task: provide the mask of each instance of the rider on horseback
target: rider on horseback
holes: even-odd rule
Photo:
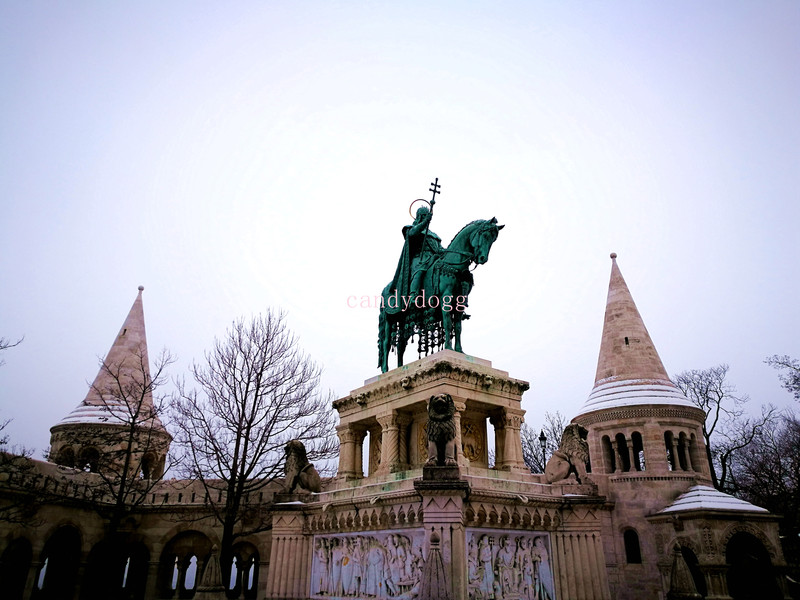
[[[422,207],[417,210],[415,221],[412,225],[403,227],[403,234],[405,239],[402,253],[389,292],[397,291],[399,296],[408,298],[408,302],[413,302],[420,292],[423,284],[424,277],[434,260],[444,252],[441,242],[441,238],[428,228],[433,214],[428,208]]]

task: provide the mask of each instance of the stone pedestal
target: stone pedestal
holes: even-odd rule
[[[423,479],[414,481],[414,488],[419,493],[424,513],[423,523],[426,531],[426,554],[430,554],[430,533],[436,533],[441,541],[440,551],[443,559],[448,580],[452,586],[451,598],[467,598],[466,539],[463,518],[464,499],[469,495],[470,487],[469,482],[459,479],[459,467],[423,467]]]
[[[492,368],[490,361],[446,350],[368,380],[365,385],[333,403],[341,418],[337,431],[341,444],[338,473],[338,480],[347,481],[363,477],[364,436],[370,432],[370,468],[367,476],[381,476],[421,467],[427,459],[427,403],[434,394],[450,394],[455,404],[457,460],[459,467],[488,467],[487,420],[495,427],[495,453],[497,470],[528,472],[522,457],[520,435],[524,412],[521,408],[522,393],[530,387],[527,382],[511,378],[507,372]]]
[[[311,542],[309,537],[304,534],[305,517],[303,512],[304,504],[296,499],[288,502],[279,502],[275,504],[273,511],[272,543],[270,555],[270,563],[266,594],[267,600],[307,598],[309,593],[309,577],[311,553]]]

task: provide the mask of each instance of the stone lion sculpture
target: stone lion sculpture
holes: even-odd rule
[[[579,483],[588,478],[585,466],[589,459],[589,453],[588,444],[586,440],[588,433],[587,429],[573,422],[565,428],[562,434],[558,450],[553,453],[545,468],[545,478],[549,484],[567,479],[570,473],[574,473]]]
[[[287,493],[291,493],[297,490],[304,490],[317,493],[321,491],[321,479],[313,464],[308,461],[305,446],[300,440],[290,440],[285,447],[285,487]]]
[[[431,397],[428,403],[428,421],[427,426],[428,458],[424,466],[456,466],[456,425],[453,417],[456,411],[454,402],[450,394],[439,394]]]

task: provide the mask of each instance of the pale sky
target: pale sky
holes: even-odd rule
[[[442,186],[431,227],[447,243],[467,221],[495,217],[505,225],[487,263],[477,268],[463,340],[465,351],[532,383],[522,402],[537,430],[547,409],[573,417],[592,389],[613,251],[669,373],[730,363],[730,380],[757,403],[794,404],[763,359],[774,353],[800,356],[798,223],[800,212],[800,2],[778,2],[110,2],[3,2],[0,6],[0,337],[26,340],[1,356],[0,418],[12,418],[11,441],[42,451],[49,443],[49,429],[80,403],[142,284],[151,357],[165,346],[180,357],[170,374],[183,375],[235,318],[282,307],[303,348],[325,367],[324,384],[341,397],[377,373],[377,309],[347,308],[347,296],[377,295],[394,274],[411,201],[423,196],[436,176]]]

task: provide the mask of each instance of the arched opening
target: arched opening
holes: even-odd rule
[[[665,445],[667,462],[668,462],[668,471],[675,471],[677,464],[675,453],[674,439],[673,435],[671,431],[666,431],[664,434]]]
[[[78,463],[78,468],[90,472],[98,472],[100,459],[100,453],[96,448],[88,447],[81,450]]]
[[[56,464],[67,467],[74,468],[75,464],[75,454],[73,448],[70,446],[63,446],[59,451],[56,457]]]
[[[626,562],[629,564],[641,564],[642,562],[641,552],[638,533],[633,529],[628,529],[624,531],[623,537],[626,557]]]
[[[689,441],[689,452],[693,470],[699,472],[703,472],[704,470],[702,466],[707,459],[704,453],[700,452],[696,435],[691,433]]]
[[[45,544],[40,560],[42,566],[39,571],[32,596],[35,600],[55,598],[71,598],[74,592],[81,553],[81,543],[79,530],[72,526],[63,526],[54,532]]]
[[[197,578],[198,560],[196,555],[191,555],[186,562],[185,573],[182,588],[182,592],[194,592],[197,584]],[[184,597],[183,593],[180,597]]]
[[[212,544],[208,537],[199,531],[186,531],[177,535],[166,544],[160,558],[157,585],[161,596],[166,597],[193,598],[202,573],[202,561],[211,554]]]
[[[26,582],[32,559],[32,548],[30,542],[23,538],[18,538],[9,544],[0,558],[0,587],[3,591],[3,597],[9,600],[22,600]]]
[[[631,470],[631,465],[630,454],[627,442],[623,433],[618,433],[615,438],[617,446],[617,453],[620,460],[621,470],[627,472]]]
[[[257,567],[259,559],[259,555],[255,546],[248,542],[242,542],[233,546],[233,561],[231,567],[230,576],[227,582],[227,594],[229,598],[238,598],[243,597],[247,600],[256,598],[256,588],[258,581],[258,576]]]
[[[148,453],[143,456],[141,463],[141,478],[145,480],[149,480],[153,478],[155,474],[154,471],[156,460],[155,456],[151,453]]]
[[[124,598],[128,600],[143,600],[147,575],[147,566],[149,559],[149,552],[142,542],[114,544],[103,540],[93,547],[88,557],[86,571],[81,584],[81,600],[105,600],[115,598]]]
[[[739,532],[732,536],[726,547],[726,561],[728,565],[727,582],[729,595],[735,600],[777,600],[782,598],[768,552],[758,538],[746,532]]]
[[[707,595],[707,587],[705,578],[699,566],[699,562],[694,552],[689,548],[685,546],[681,546],[681,554],[689,570],[694,582],[696,591],[705,598]]]
[[[646,467],[645,464],[645,460],[642,435],[638,432],[633,432],[631,438],[634,463],[635,470],[640,471],[644,471]]]
[[[616,461],[614,449],[608,435],[602,436],[602,442],[604,461],[604,465],[607,473],[614,473],[616,470]]]
[[[688,447],[686,435],[684,432],[681,432],[678,437],[677,452],[678,463],[681,470],[685,471],[689,470],[688,461],[687,459],[688,455]]]

